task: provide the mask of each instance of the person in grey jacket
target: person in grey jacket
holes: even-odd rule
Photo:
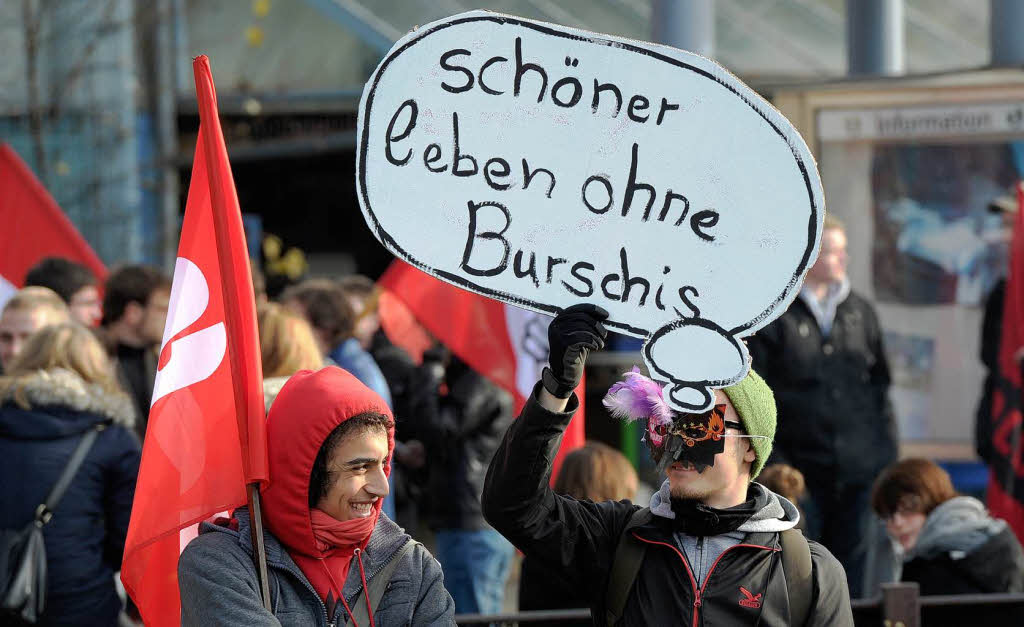
[[[199,536],[188,545],[179,559],[178,573],[183,625],[316,625],[327,627],[338,625],[454,625],[454,603],[444,587],[440,566],[431,555],[381,512],[382,501],[388,494],[387,480],[394,443],[394,421],[386,402],[341,368],[329,367],[316,372],[300,371],[286,383],[272,406],[267,423],[269,470],[273,482],[261,492],[272,611],[266,611],[261,601],[254,564],[248,512],[239,508],[232,519],[202,524]],[[373,589],[386,586],[378,603],[371,602]],[[386,577],[393,565],[388,582],[374,578]]]
[[[891,566],[891,580],[918,582],[921,595],[1004,593],[1024,593],[1024,550],[1006,521],[990,516],[984,505],[973,497],[957,495],[948,473],[935,463],[922,458],[907,458],[885,469],[875,485],[872,496],[872,507],[884,521],[896,549]]]

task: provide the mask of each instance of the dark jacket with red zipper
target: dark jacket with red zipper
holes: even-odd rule
[[[731,540],[718,536],[696,537],[685,531],[686,521],[666,517],[657,497],[652,502],[653,515],[631,522],[639,507],[626,501],[594,503],[557,495],[548,487],[553,459],[563,432],[579,403],[574,395],[565,412],[549,412],[536,401],[536,390],[511,427],[488,470],[483,497],[484,513],[490,523],[523,552],[561,576],[588,596],[595,624],[605,624],[608,581],[618,541],[626,533],[649,545],[623,612],[622,625],[790,625],[789,604],[777,531],[742,532],[744,521],[734,527]],[[812,571],[811,610],[806,625],[853,625],[845,575],[840,564],[826,549],[811,541]],[[754,513],[773,503],[779,508],[780,498],[754,483],[749,501],[738,509],[748,508],[749,520],[765,518]],[[686,555],[692,548],[724,543],[728,547],[702,567]],[[702,515],[714,519],[731,515],[725,510],[704,510]],[[783,518],[794,516],[785,508],[781,508]]]

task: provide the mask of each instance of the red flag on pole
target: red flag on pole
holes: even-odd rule
[[[7,144],[0,144],[0,225],[4,225],[0,232],[0,310],[18,288],[22,287],[26,273],[32,266],[45,257],[62,257],[89,267],[100,283],[106,279],[107,271],[104,265],[28,167]]]
[[[422,272],[405,262],[394,260],[378,284],[407,306],[418,321],[465,363],[514,396],[517,413],[522,409],[547,362],[548,352],[547,328],[551,317],[523,310],[451,285]],[[584,406],[585,386],[582,382],[577,391],[581,406],[567,428],[554,464],[552,478],[556,477],[564,454],[585,444]],[[402,322],[401,311],[390,311],[384,306],[388,300],[382,299],[380,313],[381,323],[390,340],[412,354],[423,351],[416,334],[388,333],[393,321]]]
[[[268,480],[262,374],[252,283],[239,206],[218,117],[214,87],[208,59],[202,55],[193,61],[200,114],[200,127],[156,381],[122,567],[122,581],[141,613],[146,626],[180,625],[180,607],[176,571],[181,546],[180,531],[219,512],[247,503],[247,484]]]
[[[992,515],[1007,520],[1020,541],[1024,543],[1024,451],[1022,445],[1022,363],[1019,357],[1024,346],[1024,210],[1024,186],[1017,184],[1018,209],[1016,214],[1011,245],[1009,273],[1007,278],[1000,343],[998,384],[993,397],[992,408],[993,451],[988,492],[988,504]]]

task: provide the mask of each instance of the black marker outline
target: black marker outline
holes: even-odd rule
[[[804,180],[810,207],[807,231],[807,245],[795,271],[779,296],[750,321],[727,330],[709,320],[696,318],[675,321],[652,331],[607,319],[604,326],[645,339],[644,356],[657,372],[675,383],[690,386],[720,387],[734,381],[681,381],[660,369],[650,358],[649,348],[664,334],[683,325],[698,325],[715,331],[737,346],[745,359],[749,357],[745,345],[736,338],[740,333],[757,326],[777,309],[796,297],[796,288],[809,263],[818,232],[818,215],[821,209],[817,204],[807,165],[799,153],[795,144],[769,116],[764,107],[769,111],[775,107],[760,98],[754,100],[735,86],[708,71],[667,55],[624,41],[585,36],[557,30],[546,25],[496,13],[485,14],[456,19],[418,30],[413,37],[399,48],[391,50],[380,63],[364,90],[359,117],[362,121],[361,139],[357,153],[357,184],[364,212],[372,222],[371,229],[377,239],[396,256],[425,272],[473,292],[536,311],[557,315],[561,308],[481,286],[460,276],[434,268],[412,257],[380,224],[369,201],[366,183],[366,154],[369,144],[370,115],[377,86],[391,63],[405,51],[433,34],[455,26],[480,21],[525,28],[542,34],[580,42],[611,47],[639,54],[700,75],[725,88],[748,106],[770,126],[788,147]],[[741,81],[723,68],[724,72],[742,86]],[[797,138],[802,140],[795,128],[790,125]]]

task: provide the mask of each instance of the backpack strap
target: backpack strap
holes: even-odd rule
[[[403,559],[419,542],[409,537],[405,543],[392,557],[384,567],[367,583],[367,587],[360,591],[355,597],[352,603],[353,618],[356,625],[367,626],[371,624],[366,602],[363,597],[367,594],[372,608],[377,608],[399,564]]]
[[[782,531],[779,535],[782,553],[782,563],[789,599],[791,626],[800,627],[806,624],[809,614],[813,589],[812,574],[812,562],[809,544],[801,531],[795,528]]]
[[[648,521],[651,515],[649,508],[645,507],[638,510],[632,514],[620,537],[614,556],[606,594],[606,620],[609,627],[613,626],[622,618],[628,598],[646,553],[646,544],[637,541],[630,533],[632,529]]]
[[[77,445],[57,481],[53,486],[44,502],[39,505],[35,512],[35,521],[41,526],[47,524],[52,518],[54,511],[69,487],[82,463],[89,452],[97,437],[99,432],[106,428],[106,423],[100,423],[86,433]]]

